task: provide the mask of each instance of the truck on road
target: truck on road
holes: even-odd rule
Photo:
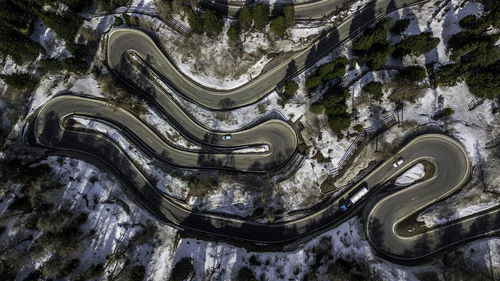
[[[349,207],[356,203],[357,202],[364,196],[368,193],[368,184],[365,182],[363,182],[355,189],[351,192],[350,192],[346,198],[342,198],[339,202],[340,209],[343,211],[347,211]]]

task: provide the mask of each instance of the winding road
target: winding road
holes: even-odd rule
[[[202,146],[202,150],[191,150],[179,147],[162,137],[155,129],[127,110],[111,106],[104,100],[70,94],[60,95],[52,99],[37,111],[29,123],[26,138],[28,143],[50,149],[56,152],[93,162],[112,172],[122,182],[125,192],[139,204],[161,220],[183,230],[202,236],[269,249],[290,250],[341,223],[351,216],[378,192],[383,191],[387,183],[413,164],[424,159],[435,165],[436,174],[427,180],[384,197],[373,206],[367,216],[365,227],[367,237],[372,246],[383,256],[398,262],[411,262],[424,261],[450,248],[470,240],[499,233],[500,228],[500,209],[496,208],[475,217],[461,220],[412,236],[400,236],[395,229],[398,222],[439,200],[444,199],[463,186],[470,176],[470,162],[465,151],[459,143],[448,136],[433,134],[416,137],[397,153],[360,181],[368,184],[371,194],[347,212],[340,211],[338,204],[340,197],[333,197],[313,208],[305,217],[280,223],[260,223],[216,214],[193,211],[190,206],[159,191],[146,174],[113,139],[106,135],[89,129],[71,126],[72,117],[81,117],[102,122],[115,129],[147,155],[176,168],[231,170],[258,173],[280,173],[296,161],[298,140],[294,129],[283,120],[269,120],[243,130],[232,132],[219,132],[210,130],[199,123],[173,98],[171,90],[202,106],[215,110],[234,108],[254,103],[269,93],[282,81],[290,76],[289,70],[292,61],[296,72],[321,58],[325,53],[357,33],[362,28],[392,9],[389,1],[381,0],[375,6],[364,10],[360,15],[373,12],[373,16],[366,18],[367,23],[357,23],[359,14],[313,44],[307,51],[302,52],[243,86],[228,91],[220,91],[203,87],[182,74],[149,36],[137,30],[119,29],[111,31],[106,37],[106,62],[118,79],[142,95],[175,127],[188,139]],[[267,152],[233,153],[237,149],[266,145]],[[401,156],[406,160],[404,165],[394,168],[391,164]],[[395,8],[417,1],[396,1]],[[232,135],[230,140],[221,139],[226,134]],[[354,185],[345,194],[358,186]]]

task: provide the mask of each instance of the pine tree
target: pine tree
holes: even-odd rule
[[[209,9],[205,12],[203,21],[204,23],[204,28],[206,32],[213,35],[217,35],[222,31],[223,27],[223,22],[222,18],[218,17],[214,12]]]
[[[285,34],[287,27],[285,18],[282,16],[280,16],[271,21],[270,28],[270,30],[274,33],[279,36],[283,36]]]
[[[234,42],[238,42],[239,40],[240,33],[240,29],[238,27],[231,25],[228,30],[227,33],[228,38],[232,41]]]
[[[260,4],[255,7],[253,13],[254,27],[259,30],[263,29],[269,22],[269,18],[268,11],[265,5]]]
[[[241,27],[243,30],[247,30],[251,27],[252,23],[252,15],[250,10],[247,6],[243,6],[239,14],[239,23]]]
[[[292,27],[294,24],[295,18],[294,9],[293,5],[287,5],[284,9],[284,16],[286,20],[287,27]]]

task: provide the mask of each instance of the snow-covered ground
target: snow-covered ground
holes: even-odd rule
[[[395,180],[396,185],[402,186],[406,186],[411,184],[425,176],[425,173],[423,164],[419,163],[418,163],[406,171],[400,176]]]

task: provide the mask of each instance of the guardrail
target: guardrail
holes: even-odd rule
[[[470,111],[474,110],[477,106],[481,105],[485,100],[486,98],[484,97],[480,99],[474,98],[468,105],[468,110]]]

